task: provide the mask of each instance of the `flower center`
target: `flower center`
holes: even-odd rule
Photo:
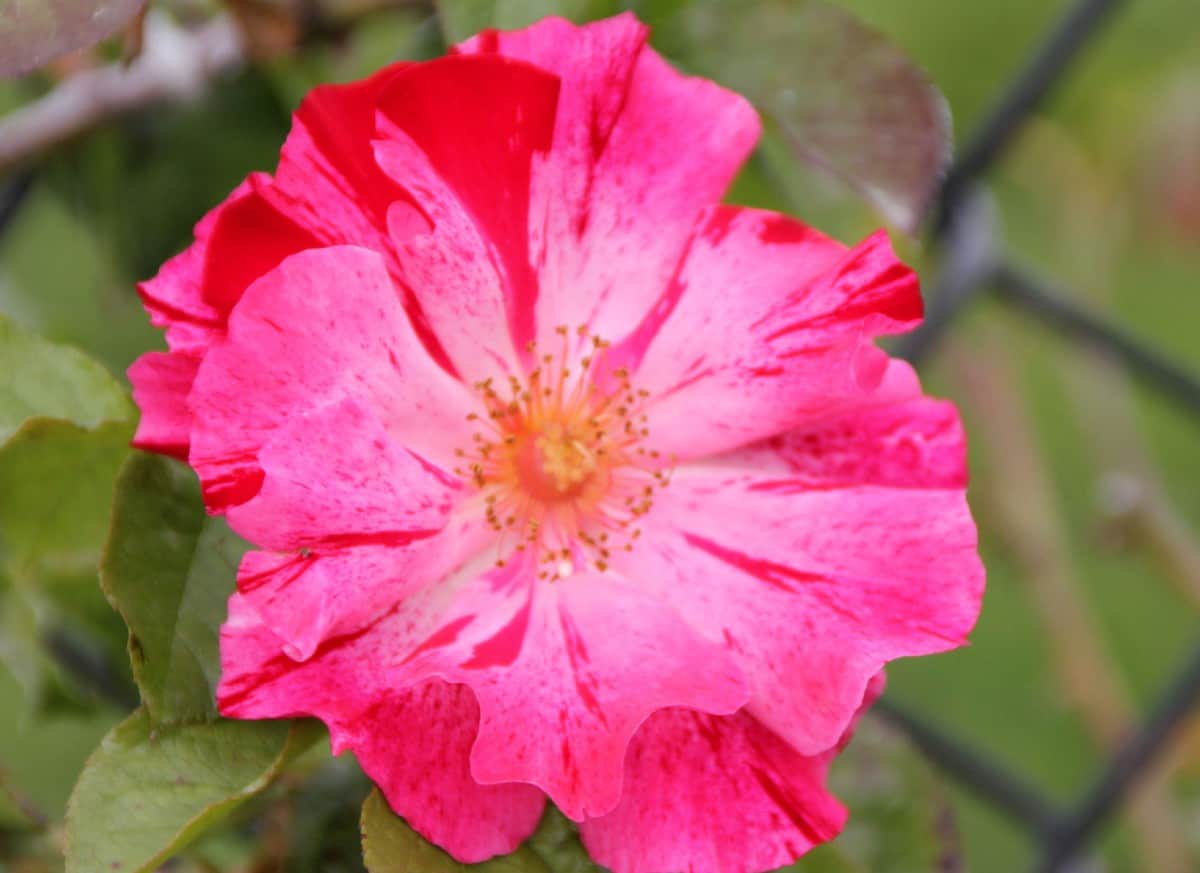
[[[537,355],[536,344],[529,345],[536,364],[523,381],[512,376],[504,393],[489,379],[476,385],[487,413],[467,416],[480,425],[470,450],[455,451],[464,464],[454,471],[479,488],[488,524],[500,535],[498,565],[504,565],[514,552],[534,552],[544,578],[565,577],[587,563],[604,572],[615,548],[629,549],[641,532],[635,523],[652,508],[655,491],[668,483],[673,461],[642,445],[648,435],[644,407],[646,392],[633,389],[627,370],[605,371],[601,364],[609,344],[580,327],[576,334],[589,345],[589,353],[579,360],[577,372],[569,366],[570,332],[564,326],[556,329],[562,341],[558,354]]]
[[[595,487],[593,479],[600,465],[597,450],[603,450],[586,430],[576,422],[549,421],[544,424],[540,433],[523,435],[515,450],[515,468],[520,485],[532,496],[545,502],[574,500],[581,497],[590,486]]]

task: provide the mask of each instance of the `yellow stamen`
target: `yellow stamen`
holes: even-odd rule
[[[455,470],[482,493],[485,521],[501,538],[497,563],[501,567],[512,552],[523,552],[532,546],[543,579],[566,579],[574,570],[589,567],[605,573],[614,550],[630,551],[641,530],[632,525],[652,508],[655,492],[668,484],[674,460],[667,464],[658,451],[639,446],[649,435],[645,405],[649,392],[634,388],[629,370],[617,367],[601,379],[609,343],[579,327],[573,332],[563,325],[554,331],[560,339],[558,353],[538,355],[536,342],[526,348],[536,365],[522,378],[510,377],[503,398],[491,378],[475,384],[487,414],[472,413],[467,418],[483,428],[473,434],[470,450],[456,450],[466,466]],[[587,349],[572,370],[571,352],[572,332]]]

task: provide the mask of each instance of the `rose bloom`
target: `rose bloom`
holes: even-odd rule
[[[879,232],[851,249],[786,216],[718,203],[760,133],[758,115],[742,97],[671,69],[646,43],[647,29],[628,14],[581,28],[554,18],[519,32],[484,32],[435,62],[394,65],[359,83],[317,88],[302,104],[274,175],[254,174],[198,225],[195,243],[140,289],[154,322],[166,328],[170,352],[146,354],[130,371],[143,415],[136,445],[185,458],[201,478],[206,505],[258,548],[243,560],[221,640],[220,712],[241,719],[317,716],[329,726],[335,753],[350,748],[398,814],[461,862],[513,851],[536,827],[548,798],[576,822],[595,861],[617,871],[756,871],[779,867],[839,833],[847,813],[825,788],[826,771],[888,660],[961,646],[978,613],[984,579],[967,504],[964,436],[953,406],[924,397],[913,371],[874,346],[875,337],[913,329],[922,313],[917,280]]]

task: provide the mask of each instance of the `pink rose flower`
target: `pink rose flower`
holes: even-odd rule
[[[200,476],[207,506],[258,548],[244,559],[221,641],[220,711],[233,718],[319,717],[329,726],[335,751],[350,749],[410,825],[466,863],[511,851],[534,830],[548,797],[576,822],[594,859],[617,872],[677,870],[757,871],[781,866],[838,833],[846,812],[825,788],[825,772],[887,660],[961,646],[977,615],[984,579],[967,504],[964,436],[953,406],[924,397],[912,369],[876,348],[874,338],[914,328],[922,313],[917,280],[879,232],[851,249],[786,216],[718,203],[760,133],[757,115],[742,97],[672,70],[646,43],[646,28],[628,15],[579,28],[555,18],[515,33],[485,32],[432,63],[394,65],[357,84],[317,88],[301,106],[274,175],[254,174],[198,226],[196,243],[140,288],[154,322],[166,328],[170,352],[146,354],[130,371],[143,416],[136,444],[187,459]]]

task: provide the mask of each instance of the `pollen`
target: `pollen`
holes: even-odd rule
[[[635,388],[627,370],[607,366],[608,343],[582,327],[573,330],[557,327],[558,349],[546,354],[533,343],[526,347],[531,364],[523,378],[489,379],[474,385],[485,411],[467,416],[477,427],[470,445],[455,452],[461,463],[454,471],[477,488],[486,522],[499,537],[497,564],[502,566],[519,555],[533,557],[544,580],[566,579],[583,567],[605,572],[615,551],[630,550],[641,532],[638,523],[652,509],[656,492],[668,484],[675,460],[644,446],[648,435],[647,392]]]

